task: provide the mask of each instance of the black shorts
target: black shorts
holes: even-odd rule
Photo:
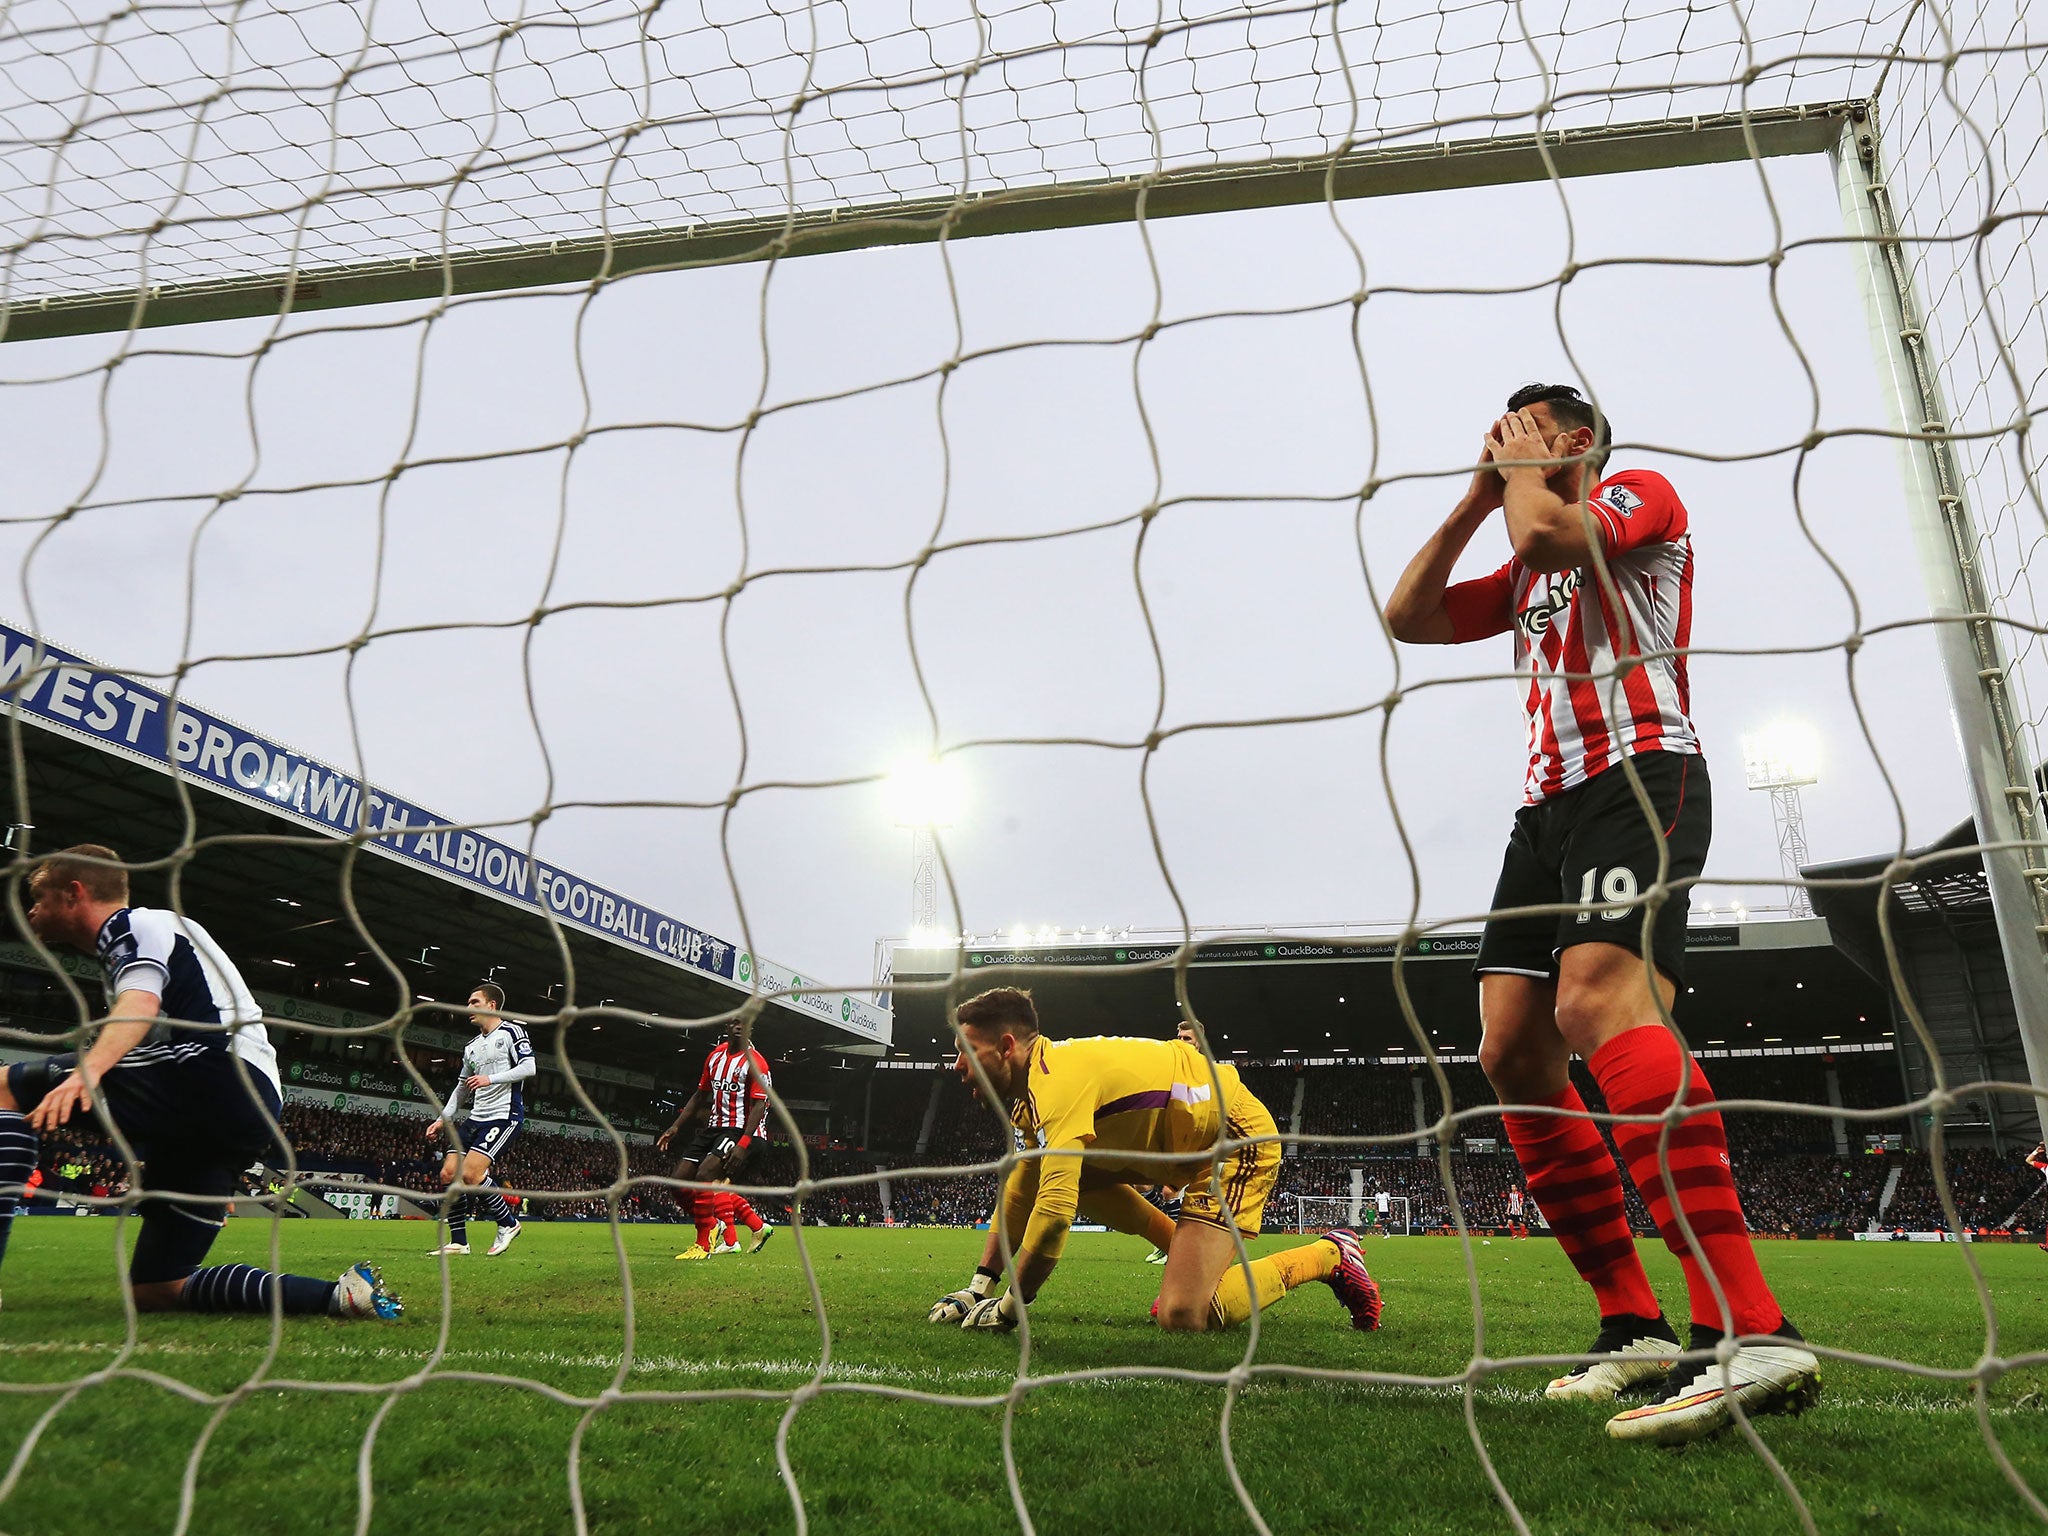
[[[171,1048],[144,1044],[102,1076],[96,1100],[131,1145],[142,1166],[141,1186],[164,1194],[143,1200],[138,1208],[142,1229],[135,1244],[130,1273],[136,1284],[182,1279],[198,1268],[225,1219],[224,1198],[235,1195],[239,1175],[255,1162],[278,1160],[284,1152],[271,1128],[281,1111],[279,1095],[264,1075],[249,1069],[246,1082],[227,1050]],[[10,1065],[7,1071],[9,1089],[20,1111],[28,1113],[76,1067],[75,1052]],[[79,1111],[70,1123],[85,1130],[98,1124],[91,1111]]]
[[[722,1163],[730,1163],[742,1132],[728,1128],[712,1128],[707,1126],[701,1128],[678,1155],[678,1163],[700,1164],[708,1157],[716,1155]]]
[[[518,1119],[491,1120],[485,1121],[472,1119],[458,1123],[453,1129],[457,1141],[465,1153],[476,1152],[495,1162],[504,1152],[521,1127],[522,1121]]]
[[[1582,942],[1605,942],[1643,953],[1644,906],[1634,898],[1656,883],[1660,843],[1668,852],[1667,883],[1690,880],[1702,873],[1711,837],[1711,785],[1703,757],[1657,751],[1631,758],[1654,810],[1657,825],[1651,826],[1620,763],[1568,791],[1517,813],[1492,903],[1493,910],[1562,904],[1575,908],[1558,915],[1497,916],[1486,923],[1475,970],[1555,979],[1562,951]],[[1683,980],[1689,887],[1673,893],[1656,913],[1651,930],[1651,959],[1675,985]]]

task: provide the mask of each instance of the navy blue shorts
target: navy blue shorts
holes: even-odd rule
[[[518,1119],[488,1121],[468,1120],[454,1126],[454,1134],[465,1153],[476,1152],[495,1162],[503,1153],[524,1122]]]
[[[138,1207],[141,1224],[130,1267],[130,1280],[138,1285],[185,1278],[198,1269],[225,1219],[224,1199],[235,1194],[239,1175],[255,1162],[279,1160],[284,1153],[273,1127],[282,1107],[276,1090],[264,1075],[249,1069],[246,1078],[226,1049],[142,1045],[103,1075],[95,1101],[130,1143],[142,1165],[139,1185],[162,1193],[142,1200]],[[7,1070],[8,1087],[20,1111],[28,1113],[75,1068],[76,1052],[11,1065]],[[98,1123],[92,1111],[81,1111],[70,1123],[85,1129]]]

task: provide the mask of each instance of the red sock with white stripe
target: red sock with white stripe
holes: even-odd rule
[[[1506,1113],[1503,1118],[1508,1137],[1523,1170],[1530,1198],[1537,1204],[1576,1270],[1593,1287],[1602,1317],[1630,1315],[1655,1319],[1662,1311],[1635,1249],[1618,1168],[1595,1122],[1547,1114]],[[1544,1102],[1551,1108],[1583,1112],[1586,1107],[1576,1089],[1568,1086],[1563,1094]]]
[[[1657,1124],[1614,1125],[1614,1133],[1633,1180],[1668,1247],[1680,1259],[1688,1285],[1692,1323],[1719,1331],[1723,1320],[1702,1257],[1722,1286],[1737,1334],[1769,1334],[1782,1324],[1783,1312],[1761,1274],[1733,1180],[1722,1117],[1713,1111],[1693,1114],[1671,1129],[1664,1142],[1671,1178],[1668,1188],[1657,1158],[1663,1128]],[[1614,1114],[1660,1114],[1675,1101],[1686,1062],[1692,1061],[1685,1102],[1689,1105],[1711,1101],[1713,1092],[1700,1068],[1667,1028],[1660,1024],[1631,1028],[1596,1051],[1587,1063]],[[1676,1223],[1672,1188],[1699,1244],[1695,1255]]]
[[[734,1194],[730,1196],[733,1212],[748,1228],[752,1232],[758,1234],[765,1226],[764,1220],[744,1197]]]
[[[733,1246],[737,1240],[737,1230],[735,1220],[735,1197],[728,1192],[721,1191],[717,1196],[717,1213],[721,1228],[721,1241],[724,1246]]]
[[[718,1220],[714,1192],[707,1190],[701,1190],[694,1193],[693,1210],[697,1235],[696,1244],[708,1252],[716,1243]]]

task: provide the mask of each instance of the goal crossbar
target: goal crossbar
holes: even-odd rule
[[[416,256],[39,299],[30,294],[0,302],[0,341],[48,338],[309,311],[523,289],[588,285],[638,274],[903,244],[1129,222],[1142,212],[1149,219],[1528,182],[1826,152],[1838,142],[1844,121],[1864,118],[1870,105],[1861,99],[1401,147],[1372,146],[1339,155],[1170,170],[1161,173],[819,209]]]

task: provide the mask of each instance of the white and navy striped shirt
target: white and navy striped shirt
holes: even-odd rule
[[[453,1119],[467,1106],[468,1117],[477,1121],[519,1120],[523,1118],[523,1098],[519,1083],[536,1072],[534,1052],[526,1029],[506,1019],[469,1042],[464,1049],[460,1077],[444,1108],[443,1119]],[[472,1091],[465,1086],[468,1077],[482,1075],[496,1079],[483,1089]]]
[[[279,1089],[276,1054],[262,1021],[262,1012],[234,964],[200,924],[173,911],[127,906],[110,915],[97,936],[97,954],[104,971],[109,1007],[128,989],[157,994],[161,1015],[170,1022],[165,1041],[140,1043],[123,1058],[124,1067],[187,1058],[206,1051],[230,1051]],[[233,1025],[233,1029],[187,1028],[185,1026]]]

